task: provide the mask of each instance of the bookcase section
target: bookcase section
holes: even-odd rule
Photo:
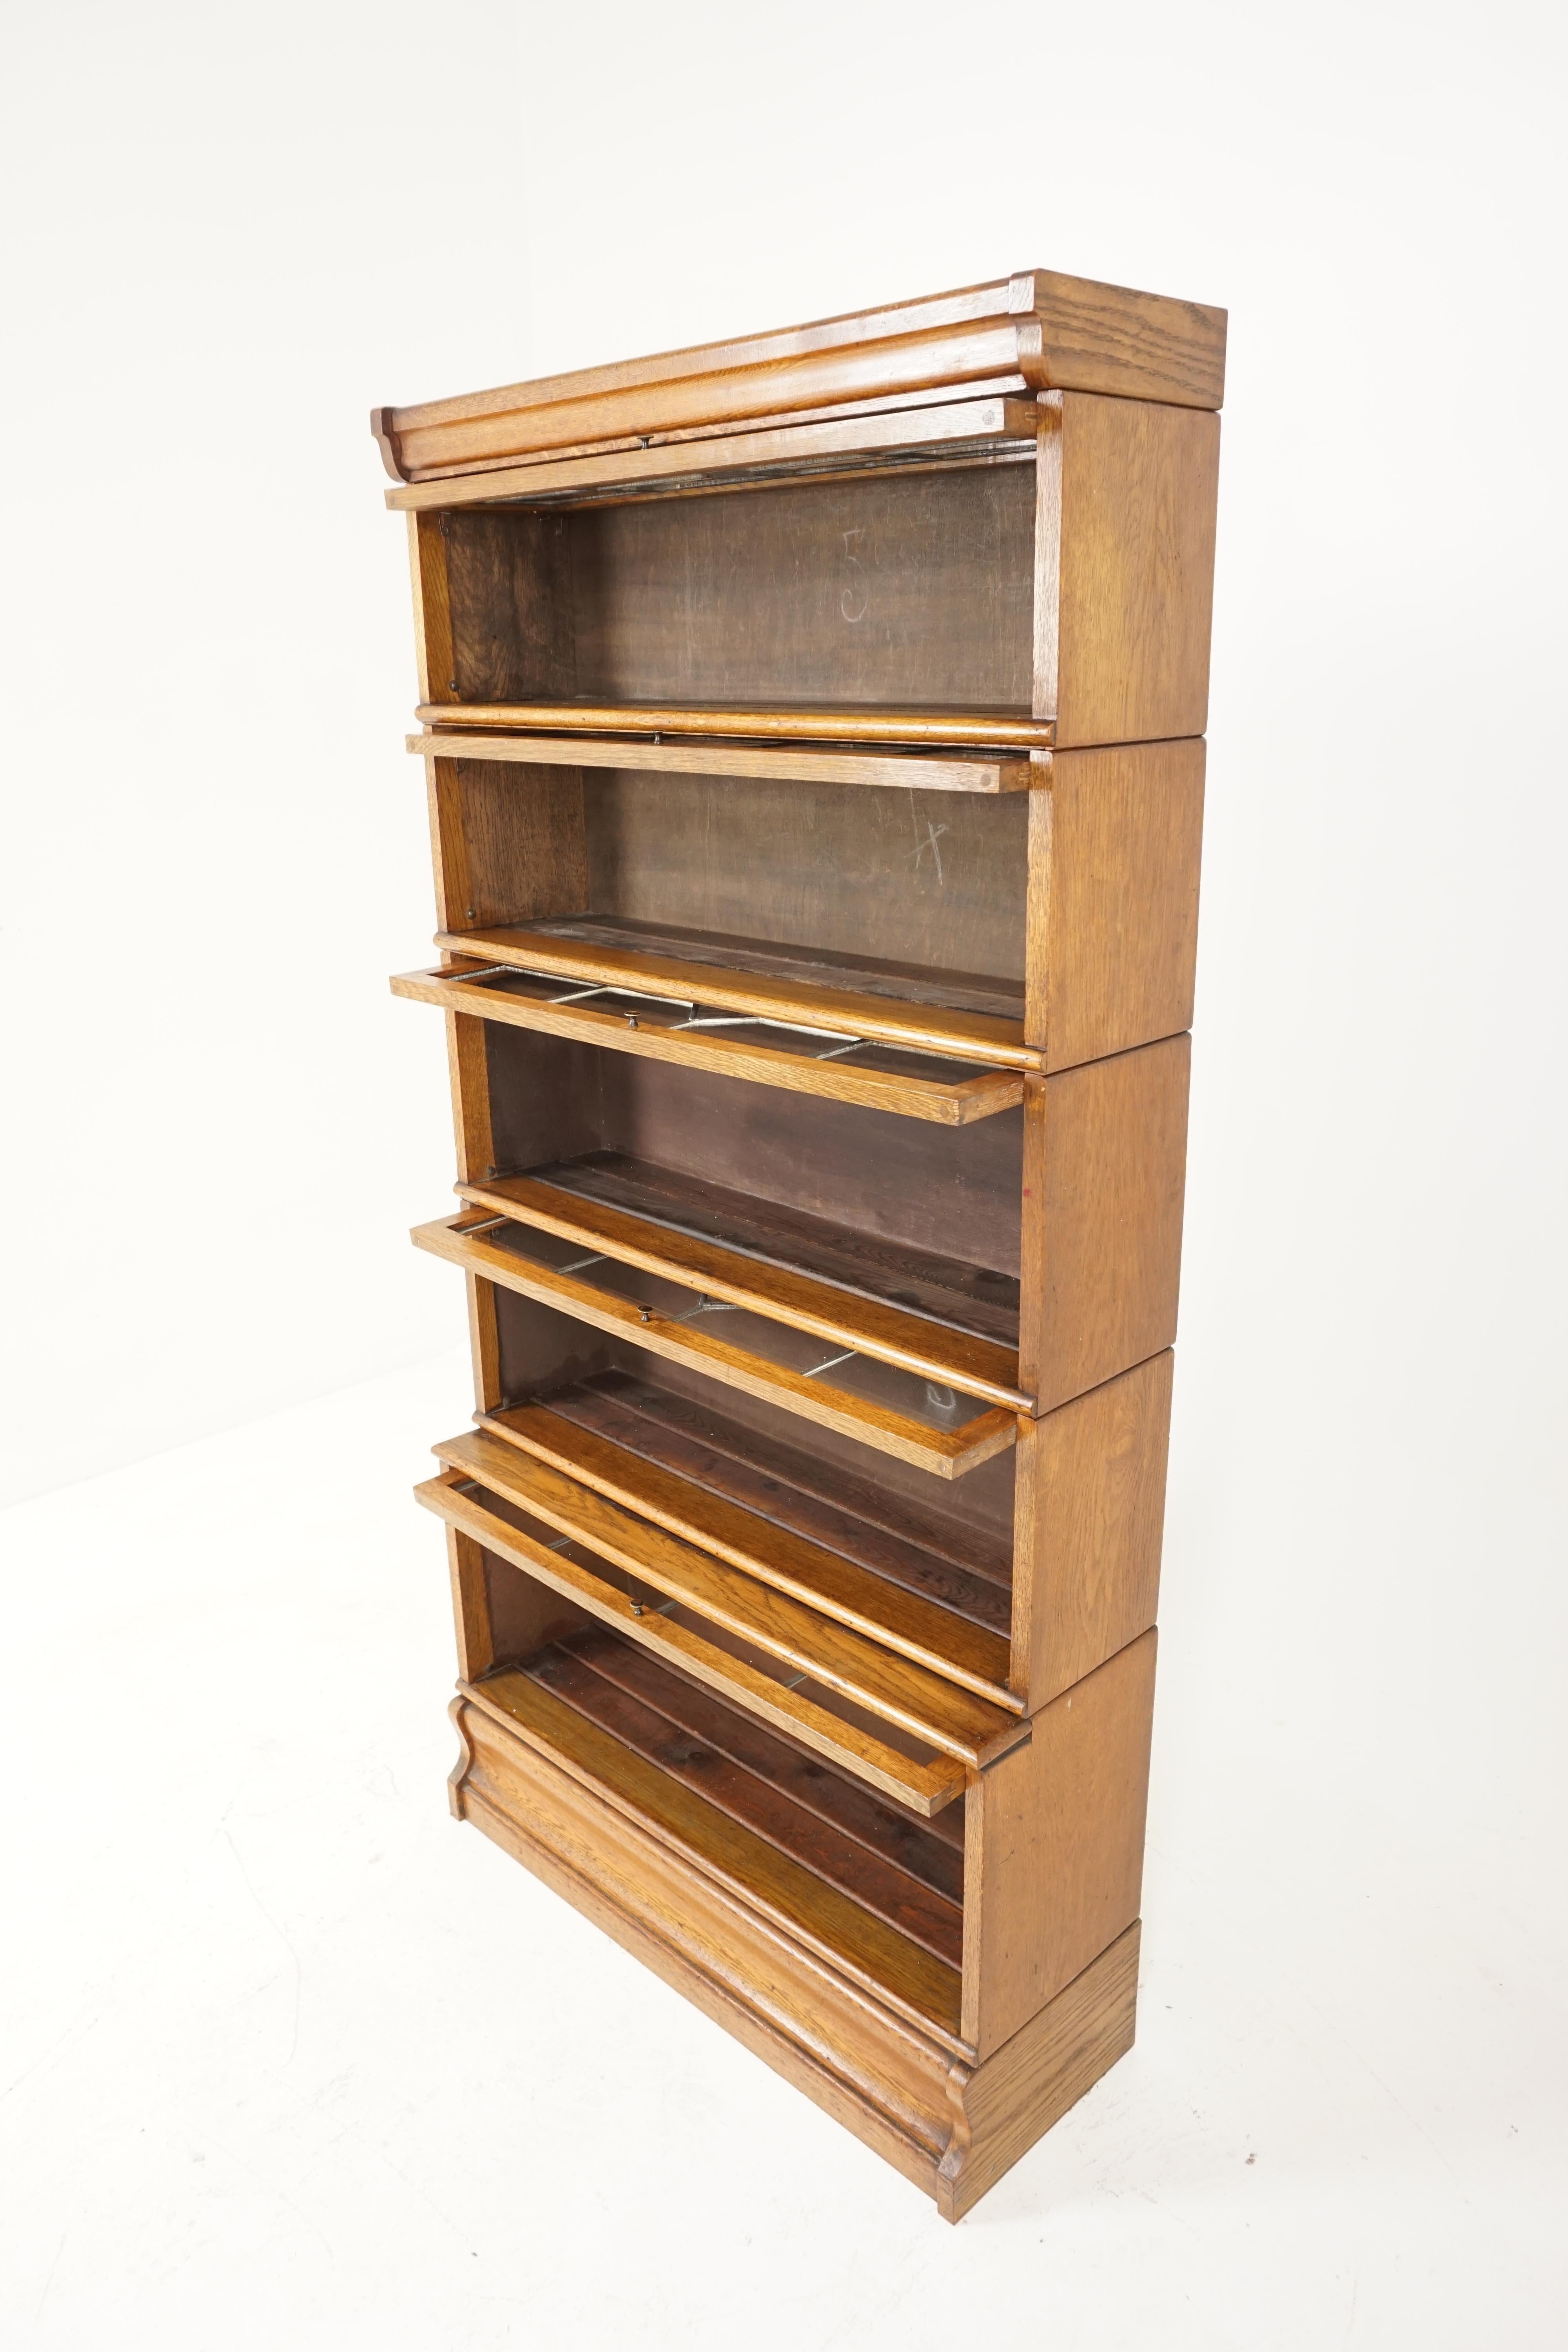
[[[458,1658],[452,1805],[959,2218],[1133,2042],[1163,1505],[1178,1294],[1203,800],[1224,313],[1037,270],[856,316],[374,415],[408,530],[417,667],[411,751],[426,763],[436,957],[391,984],[445,1017],[456,1144],[455,1196],[413,1238],[462,1274],[475,1375],[471,1423],[438,1443],[417,1499],[445,1524]]]

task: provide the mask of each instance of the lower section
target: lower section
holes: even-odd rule
[[[547,1712],[528,1723],[478,1686],[460,1696],[452,1711],[464,1746],[451,1785],[454,1812],[469,1820],[933,2197],[945,2218],[955,2221],[1132,2044],[1140,1928],[1131,1926],[1022,2029],[979,2064],[923,1985],[883,1989],[865,1966],[843,1965],[820,1939],[814,1949],[789,1930],[782,1907],[769,1916],[742,1895],[683,1815],[633,1802],[633,1791],[597,1780],[588,1749]]]

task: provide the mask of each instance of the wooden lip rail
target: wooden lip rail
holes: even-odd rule
[[[1050,750],[1055,742],[1055,721],[1017,711],[951,711],[889,709],[871,705],[825,710],[803,707],[533,701],[516,703],[420,703],[415,715],[428,729],[563,732],[602,735],[712,737],[805,742],[1035,751]]]
[[[943,1748],[915,1756],[855,1717],[834,1711],[802,1687],[773,1675],[665,1611],[645,1602],[488,1507],[471,1486],[500,1494],[469,1469],[451,1465],[414,1490],[414,1499],[471,1538],[643,1647],[784,1733],[927,1819],[962,1795],[972,1775],[963,1759]],[[1002,1717],[1011,1746],[1031,1735],[1028,1717]],[[631,1574],[649,1590],[661,1590],[638,1569]]]
[[[1006,1640],[794,1531],[535,1403],[476,1414],[479,1426],[682,1539],[1013,1712],[1024,1704],[1006,1685],[1009,1650]]]
[[[1025,1044],[1022,1021],[739,971],[723,964],[668,957],[636,947],[604,946],[521,925],[437,933],[434,942],[442,951],[612,988],[620,987],[683,1003],[694,1001],[764,1019],[784,1020],[947,1058],[1022,1071],[1044,1069],[1044,1049]]]
[[[526,1175],[458,1183],[454,1189],[464,1201],[673,1282],[990,1403],[1033,1415],[1036,1400],[1017,1386],[1017,1350],[822,1280],[805,1270],[780,1265]]]
[[[971,383],[961,388],[966,396],[950,403],[935,389],[891,410],[862,404],[759,420],[749,429],[719,434],[681,432],[622,441],[586,450],[564,450],[422,479],[384,493],[389,509],[417,512],[515,502],[540,510],[733,490],[765,489],[805,479],[1035,460],[1040,413],[1033,397],[996,396],[994,387]]]
[[[961,2049],[962,1978],[956,1969],[834,1884],[682,1778],[555,1694],[534,1669],[500,1667],[479,1682],[458,1683],[461,1699],[483,1711],[495,1726],[586,1786],[639,1829],[684,1855],[731,1893],[868,1989]]]
[[[782,745],[719,737],[659,740],[640,736],[599,736],[589,733],[546,734],[515,731],[500,734],[455,730],[408,735],[407,751],[420,757],[533,765],[557,765],[824,784],[844,784],[993,795],[1049,782],[1052,754],[1037,750],[1027,755],[895,747],[858,752],[847,746]]]
[[[471,1210],[463,1216],[437,1220],[412,1230],[415,1244],[488,1279],[650,1352],[668,1359],[944,1478],[957,1478],[1017,1442],[1017,1412],[995,1407],[951,1430],[938,1429],[819,1379],[805,1376],[702,1330],[697,1324],[663,1314],[498,1246],[484,1233],[467,1230],[475,1222]]]
[[[605,1012],[590,1004],[559,1005],[473,984],[457,966],[394,975],[389,985],[396,996],[488,1020],[823,1098],[848,1102],[949,1126],[963,1126],[1016,1106],[1024,1099],[1022,1076],[994,1067],[945,1082],[922,1074],[878,1071],[775,1047],[754,1040],[680,1031],[647,1023],[629,1028],[624,1012]]]
[[[441,1463],[729,1633],[767,1652],[789,1666],[977,1771],[1018,1743],[1022,1728],[1017,1712],[1002,1708],[668,1533],[518,1447],[479,1430],[440,1443],[432,1449]]]
[[[464,1488],[477,1483],[464,1471],[450,1469],[414,1488],[416,1500],[455,1528],[637,1643],[927,1819],[965,1790],[968,1770],[959,1759],[940,1750],[923,1759],[910,1756],[662,1612],[647,1608],[622,1590],[489,1510]]]

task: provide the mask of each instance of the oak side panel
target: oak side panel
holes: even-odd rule
[[[1200,735],[1206,723],[1219,434],[1216,414],[1067,392],[1044,395],[1042,409],[1058,417],[1054,435],[1043,415],[1037,459],[1034,709],[1037,717],[1055,719],[1057,749]]]
[[[938,2171],[936,2197],[942,2218],[955,2222],[1133,2045],[1142,1927],[1136,1921],[1008,2042],[973,2072],[958,2063],[950,2079],[955,2118],[953,2134]]]
[[[1026,1077],[1019,1381],[1044,1413],[1170,1347],[1175,1336],[1182,1232],[1191,1040],[1185,1034],[1044,1077]]]
[[[1173,1357],[1168,1350],[1037,1420],[1020,1423],[1016,1457],[1012,1684],[1034,1710],[1056,1697],[1152,1625],[1156,1615],[1162,1550]]]
[[[1034,1716],[1032,1740],[977,1777],[967,1796],[963,2033],[984,2059],[1002,2046],[1137,1918],[1140,1906],[1157,1635],[1152,1629]]]
[[[483,1549],[469,1536],[449,1526],[446,1529],[459,1678],[468,1681],[479,1679],[490,1671],[496,1658]]]
[[[495,1164],[486,1045],[487,1023],[478,1016],[453,1013],[447,1016],[449,1076],[452,1097],[458,1181],[483,1181]]]
[[[1177,1034],[1192,1026],[1205,756],[1201,738],[1061,751],[1051,761],[1050,782],[1030,793],[1025,1037],[1045,1052],[1047,1070],[1064,1069]]]
[[[446,931],[507,925],[542,917],[584,915],[589,906],[582,770],[427,756],[439,930]]]
[[[587,1611],[498,1555],[476,1545],[483,1564],[491,1639],[492,1664],[517,1664],[553,1643],[594,1625],[595,1622]],[[473,1540],[459,1534],[461,1542]]]
[[[504,1396],[502,1379],[497,1286],[470,1273],[465,1276],[470,1349],[474,1378],[475,1409],[480,1412],[494,1411]]]
[[[446,534],[440,516],[410,514],[408,520],[409,552],[419,702],[441,698],[452,688],[454,671]]]
[[[565,518],[512,509],[483,511],[448,511],[440,519],[446,542],[452,656],[447,694],[436,700],[476,704],[575,697],[580,689],[573,614],[573,543]]]

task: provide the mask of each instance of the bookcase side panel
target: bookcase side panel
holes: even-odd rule
[[[1021,1422],[1016,1457],[1016,1541],[1011,1681],[1033,1709],[1043,1706],[1153,1624],[1159,1588],[1173,1357],[1166,1351],[1037,1420]]]
[[[572,697],[580,690],[574,616],[573,539],[566,518],[514,508],[446,511],[437,521],[445,541],[451,647],[449,676],[435,679],[436,699],[476,703]]]
[[[1058,604],[1055,629],[1037,619],[1037,664],[1043,644],[1055,653],[1056,704],[1057,746],[1114,744],[1201,735],[1206,723],[1220,420],[1215,413],[1068,393],[1060,398]],[[1037,560],[1037,578],[1048,592],[1049,562]]]
[[[967,1796],[963,2032],[983,2061],[1014,2035],[1139,1916],[1157,1637],[1152,1628],[1032,1717],[1032,1739],[979,1775]]]
[[[447,693],[454,673],[446,538],[439,514],[409,514],[407,521],[418,699],[422,704]]]
[[[1191,1038],[1184,1034],[1026,1084],[1019,1379],[1044,1413],[1170,1347],[1176,1336]]]
[[[1026,1037],[1045,1051],[1047,1071],[1065,1069],[1178,1034],[1191,1026],[1195,961],[1205,748],[1201,738],[1063,751],[1052,755],[1049,782],[1030,793]]]

